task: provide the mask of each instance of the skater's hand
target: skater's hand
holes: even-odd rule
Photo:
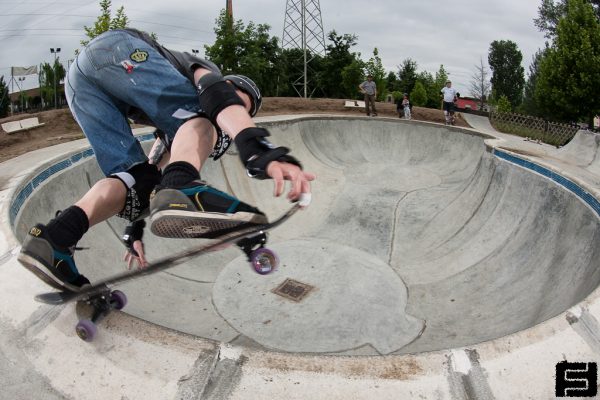
[[[273,179],[274,183],[274,196],[278,197],[284,192],[285,184],[285,180],[290,181],[291,185],[287,198],[291,201],[297,201],[300,197],[301,194],[310,194],[311,192],[310,181],[316,180],[316,175],[304,171],[296,165],[288,163],[276,161],[269,163],[266,170],[267,175]]]
[[[128,270],[131,270],[135,263],[137,263],[137,268],[140,269],[146,268],[149,265],[145,257],[144,250],[144,246],[142,240],[137,240],[133,242],[132,247],[136,254],[134,254],[131,250],[127,250],[124,257],[124,261],[126,261]]]

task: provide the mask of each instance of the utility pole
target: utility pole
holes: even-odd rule
[[[301,49],[303,53],[302,60],[302,75],[293,82],[294,88],[300,97],[308,98],[308,94],[310,63],[316,56],[325,54],[325,40],[319,0],[287,0],[284,24],[284,29],[282,37],[282,48],[295,49],[293,48]],[[312,94],[316,88],[313,87]],[[298,90],[299,86],[302,90]]]
[[[55,55],[54,56],[54,67],[53,65],[54,73],[54,97],[55,109],[59,108],[58,107],[57,100],[58,99],[57,92],[57,70],[56,65],[57,55],[61,50],[61,48],[50,48],[50,52]]]

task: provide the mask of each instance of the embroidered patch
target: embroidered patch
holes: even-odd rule
[[[136,49],[130,56],[130,58],[134,61],[139,63],[147,61],[149,54],[148,52],[138,49]]]
[[[133,71],[135,67],[130,61],[126,60],[125,60],[121,62],[121,64],[125,69],[128,74],[131,74]]]

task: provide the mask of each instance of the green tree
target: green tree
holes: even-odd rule
[[[545,34],[546,38],[553,39],[556,34],[558,24],[561,18],[565,16],[567,11],[567,0],[558,0],[556,3],[555,0],[543,0],[538,10],[538,18],[534,19],[534,23],[539,30]],[[600,0],[587,0],[585,1],[593,6],[596,18],[600,19]]]
[[[535,97],[535,90],[539,74],[539,70],[542,59],[545,57],[547,49],[542,50],[538,50],[532,58],[532,61],[529,67],[529,71],[527,80],[525,84],[524,91],[523,101],[519,108],[519,112],[530,115],[542,117],[545,117],[542,112],[540,107]]]
[[[440,108],[440,88],[437,87],[435,80],[433,76],[430,72],[426,71],[422,71],[417,74],[417,80],[421,82],[425,89],[427,94],[427,100],[424,106],[430,108]]]
[[[504,94],[513,106],[519,106],[522,100],[523,89],[525,81],[524,74],[524,67],[521,65],[523,57],[521,52],[515,42],[508,40],[503,40],[499,41],[493,41],[490,46],[488,58],[488,63],[493,73],[491,80],[492,86],[500,98]]]
[[[358,91],[358,84],[353,89],[340,84],[340,79],[343,69],[360,60],[359,54],[350,51],[357,43],[357,36],[348,34],[338,35],[335,30],[328,33],[328,39],[331,43],[327,45],[326,51],[327,55],[324,57],[320,83],[324,96],[332,98],[355,98]]]
[[[593,124],[593,117],[600,112],[600,98],[597,94],[597,90],[600,85],[600,23],[594,12],[592,6],[583,0],[569,0],[566,15],[560,21],[557,27],[554,43],[547,51],[547,55],[541,61],[535,91],[535,98],[545,112],[559,120],[566,121],[577,121],[583,117],[589,125]]]
[[[400,87],[399,83],[400,83],[397,76],[394,72],[390,71],[387,76],[386,79],[386,87],[389,92],[395,92],[399,91]]]
[[[52,65],[48,63],[44,63],[40,66],[39,71],[40,94],[45,106],[54,105],[55,98],[60,98],[62,93],[64,92],[59,84],[61,80],[64,80],[66,73],[65,69],[61,62],[59,57],[57,57],[55,63]],[[57,93],[55,97],[55,88],[56,86]]]
[[[377,100],[381,101],[384,100],[387,94],[386,83],[386,73],[381,59],[377,48],[375,48],[373,52],[373,57],[368,60],[365,64],[365,71],[367,75],[372,75],[377,88]]]
[[[507,96],[505,95],[501,95],[496,102],[497,112],[504,113],[509,113],[512,111],[512,107],[510,102]]]
[[[353,60],[351,64],[345,67],[342,71],[341,78],[342,76],[342,85],[344,89],[347,98],[356,99],[362,98],[361,94],[356,89],[360,83],[364,80],[364,63],[360,60]]]
[[[413,90],[410,94],[410,98],[413,105],[418,106],[425,106],[427,102],[428,98],[426,89],[421,81],[417,80]]]
[[[246,75],[255,81],[264,96],[274,96],[278,91],[278,78],[283,72],[281,60],[282,55],[276,38],[269,35],[270,25],[263,24],[255,25],[252,21],[246,25],[240,20],[234,22],[223,9],[216,21],[214,30],[216,35],[216,39],[213,45],[205,45],[205,53],[207,58],[219,66],[224,74],[236,73]]]
[[[121,6],[117,11],[116,15],[112,18],[111,5],[112,5],[110,0],[101,0],[99,4],[100,5],[101,13],[92,27],[84,26],[85,33],[88,38],[89,39],[80,41],[81,46],[86,46],[90,40],[109,30],[116,29],[120,29],[124,28],[128,25],[129,21],[128,17],[125,15],[124,6]]]
[[[398,68],[399,69],[398,74],[400,82],[399,89],[404,93],[411,93],[416,83],[417,79],[417,70],[418,66],[416,61],[415,61],[410,58],[406,58]]]
[[[4,80],[4,76],[0,76],[0,118],[5,118],[8,114],[9,106],[10,102],[8,86]]]

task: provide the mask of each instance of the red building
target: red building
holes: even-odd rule
[[[480,108],[479,100],[473,98],[465,97],[459,97],[456,103],[457,108],[462,109],[464,109],[479,110]]]

